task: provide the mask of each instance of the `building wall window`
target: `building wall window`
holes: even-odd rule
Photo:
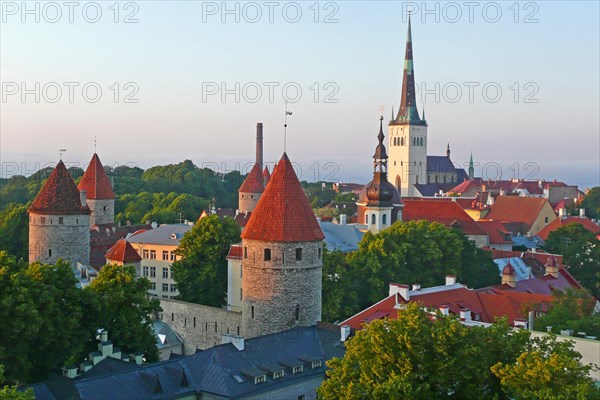
[[[292,372],[294,374],[299,373],[303,371],[303,366],[301,365],[297,366],[294,366]]]
[[[255,311],[254,306],[251,306],[251,318],[254,318],[255,316]]]
[[[371,216],[371,225],[374,225],[376,222],[376,216],[377,215],[373,214]]]
[[[169,284],[165,283],[163,283],[162,286],[162,292],[168,292],[169,290]]]
[[[175,284],[171,284],[169,285],[170,289],[170,292],[175,292],[177,291],[176,286]]]
[[[48,256],[51,257],[52,257],[52,250],[50,249],[48,249]]]
[[[387,224],[387,216],[388,215],[384,214],[382,216],[382,224],[385,225]]]
[[[148,259],[149,257],[149,250],[145,249],[142,252],[142,256],[144,259]]]
[[[170,261],[175,261],[176,259],[176,254],[172,251],[169,252],[170,257]]]
[[[155,291],[156,289],[156,284],[155,282],[151,282],[150,289]]]
[[[320,246],[318,249],[318,256],[319,260],[321,259],[322,255],[322,249]]]
[[[264,261],[270,261],[271,259],[271,249],[264,249]]]
[[[150,277],[156,277],[156,267],[152,266],[150,268]]]
[[[150,250],[150,259],[156,259],[156,250]]]
[[[247,248],[248,247],[244,246],[244,257],[246,260],[247,256]]]
[[[64,217],[59,217],[59,224],[63,224],[64,222]]]
[[[162,275],[163,279],[168,279],[169,275],[169,269],[167,267],[163,267],[162,270]]]
[[[296,262],[297,261],[302,261],[302,248],[296,248],[295,253]]]
[[[240,301],[244,300],[243,299],[243,290],[244,289],[240,288]]]
[[[300,315],[300,306],[298,305],[296,305],[295,310],[295,314],[294,312],[295,317],[295,321],[299,321]]]
[[[162,260],[164,261],[168,261],[169,259],[169,252],[164,250],[162,252]]]
[[[147,266],[143,266],[143,275],[144,277],[148,277],[149,273],[149,267]]]
[[[41,224],[45,224],[46,222],[46,218],[45,217],[41,217]]]

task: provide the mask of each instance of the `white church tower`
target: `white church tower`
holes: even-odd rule
[[[389,152],[389,178],[399,191],[402,197],[420,197],[421,195],[414,185],[427,183],[427,124],[424,117],[420,118],[417,108],[415,88],[410,17],[409,21],[405,57],[401,102],[399,112],[395,117],[392,110],[392,119],[388,124]]]

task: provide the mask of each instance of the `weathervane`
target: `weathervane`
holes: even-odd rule
[[[59,159],[62,160],[62,153],[68,151],[65,149],[60,149],[58,150],[59,152]]]
[[[287,106],[288,102],[286,100],[285,103],[285,108],[284,127],[284,152],[286,152],[287,131],[287,119],[288,115],[292,116],[292,112],[290,111],[288,111]]]

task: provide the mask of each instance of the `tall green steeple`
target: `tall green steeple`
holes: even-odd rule
[[[469,180],[473,180],[474,178],[474,166],[472,153],[471,152],[469,165],[468,172],[468,176]]]

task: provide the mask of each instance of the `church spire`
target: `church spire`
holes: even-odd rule
[[[471,152],[469,165],[468,172],[469,180],[473,180],[474,178],[474,165],[472,153]]]
[[[450,154],[451,154],[449,142],[448,141],[446,152],[446,157],[449,158],[450,158]]]
[[[375,153],[373,157],[374,161],[374,172],[379,173],[387,174],[387,161],[388,157],[387,155],[386,148],[383,142],[385,137],[383,133],[383,120],[384,118],[382,114],[380,117],[380,129],[377,137],[379,142],[376,148]]]
[[[402,123],[424,123],[419,116],[417,107],[413,63],[412,39],[410,15],[409,15],[407,39],[406,44],[403,80],[400,109],[395,121]]]

